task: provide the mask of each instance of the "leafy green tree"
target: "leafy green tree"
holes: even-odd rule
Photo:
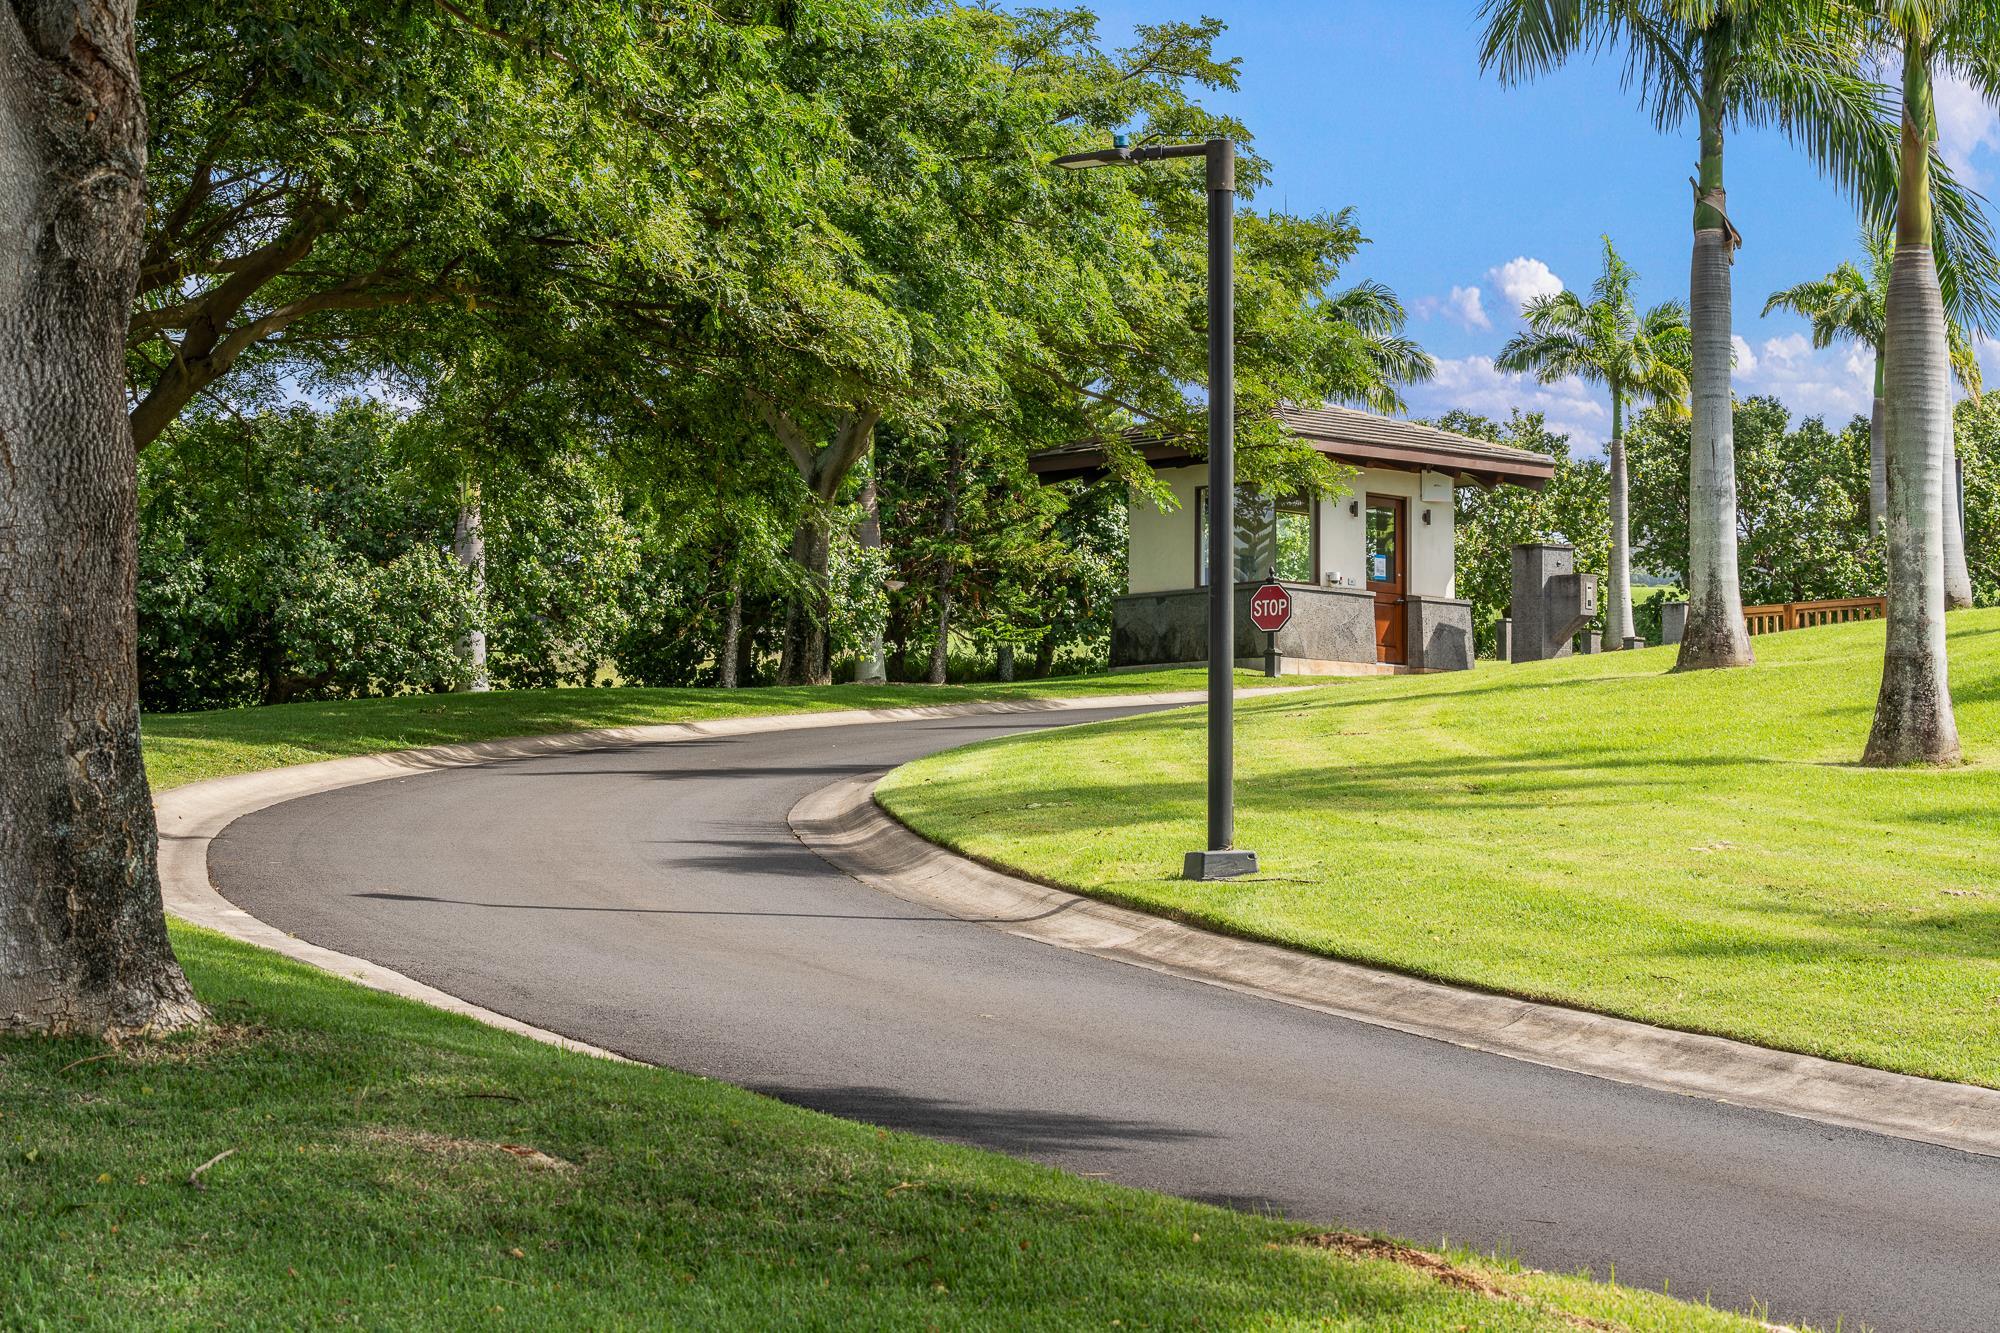
[[[1984,606],[2000,605],[2000,404],[1991,395],[1976,401],[1962,401],[1957,405],[1955,426],[1958,454],[1964,473],[1966,546],[1969,553],[1969,571],[1977,604]]]
[[[429,348],[479,335],[529,350],[549,364],[585,360],[616,344],[590,334],[635,308],[670,326],[693,298],[731,302],[743,324],[763,324],[772,310],[751,305],[749,272],[776,287],[765,267],[781,238],[814,227],[816,160],[829,131],[828,108],[794,95],[775,78],[775,47],[793,40],[841,43],[844,31],[868,21],[867,6],[798,3],[790,38],[755,4],[635,7],[615,0],[359,0],[301,5],[287,0],[182,0],[144,7],[136,38],[149,121],[149,216],[128,340],[133,432],[142,449],[204,390],[252,399],[284,376],[350,378],[421,359]]]
[[[1763,313],[1787,309],[1810,320],[1814,346],[1824,349],[1837,341],[1850,341],[1873,355],[1875,384],[1870,431],[1869,533],[1872,539],[1883,535],[1887,498],[1883,429],[1886,412],[1883,348],[1888,294],[1895,250],[1894,233],[1885,226],[1863,232],[1866,269],[1845,260],[1833,273],[1774,293],[1767,301]],[[1947,606],[1971,605],[1973,596],[1954,490],[1947,484],[1943,518]],[[1952,369],[1960,384],[1976,397],[1983,391],[1982,374],[1972,337],[1953,315],[1947,301],[1947,329]],[[1955,452],[1947,458],[1947,481],[1955,470]],[[1948,292],[1955,289],[1941,273],[1941,287]]]
[[[742,342],[727,327],[716,356],[734,366],[746,401],[796,465],[809,497],[794,548],[817,593],[796,614],[785,679],[827,678],[825,562],[851,476],[885,423],[902,436],[940,439],[988,420],[1033,421],[1015,437],[1018,449],[1091,437],[1112,442],[1121,476],[1146,488],[1154,484],[1136,455],[1119,448],[1124,428],[1141,423],[1197,438],[1202,408],[1184,390],[1206,376],[1204,182],[1186,169],[1069,174],[1050,170],[1053,157],[1131,127],[1139,139],[1247,138],[1240,125],[1200,109],[1192,94],[1235,86],[1236,68],[1211,53],[1219,23],[1142,25],[1129,49],[1105,51],[1086,10],[1031,10],[1017,14],[943,4],[869,37],[870,59],[792,63],[786,75],[852,109],[838,163],[845,189],[828,207],[831,242],[800,258],[829,311],[799,337]],[[1427,373],[1429,361],[1400,334],[1401,310],[1380,286],[1331,287],[1362,240],[1346,215],[1300,218],[1244,212],[1239,229],[1238,383],[1245,411],[1245,480],[1270,472],[1325,487],[1332,477],[1315,453],[1289,440],[1259,409],[1282,401],[1393,400],[1396,376]],[[1247,193],[1264,178],[1264,164],[1247,154],[1238,179]]]
[[[639,569],[640,540],[623,513],[623,498],[596,458],[573,449],[538,467],[488,477],[482,491],[488,550],[486,592],[492,673],[497,684],[512,688],[549,688],[561,685],[592,685],[628,627],[620,591]]]
[[[139,486],[140,569],[138,608],[140,689],[146,708],[168,710],[346,697],[449,687],[462,671],[456,644],[475,613],[475,589],[447,550],[455,508],[394,445],[402,423],[377,403],[351,399],[327,414],[300,409],[243,419],[208,413],[183,418],[143,457]]]
[[[1837,433],[1815,417],[1792,428],[1788,410],[1776,398],[1755,397],[1738,403],[1734,416],[1739,495],[1737,535],[1744,600],[1760,604],[1880,595],[1883,575],[1882,545],[1867,534],[1868,429],[1859,418]],[[1686,584],[1689,430],[1687,420],[1657,411],[1643,414],[1631,433],[1630,456],[1638,499],[1633,514],[1636,555],[1646,567],[1675,581],[1683,592]]]
[[[1467,412],[1453,411],[1434,424],[1455,433],[1530,450],[1555,460],[1555,474],[1540,492],[1506,485],[1487,490],[1462,488],[1456,492],[1455,541],[1457,595],[1472,602],[1477,646],[1482,653],[1497,655],[1497,622],[1509,614],[1512,591],[1512,547],[1521,543],[1560,542],[1575,546],[1577,570],[1604,576],[1612,556],[1608,474],[1604,462],[1572,458],[1567,437],[1549,432],[1543,415],[1516,413],[1504,424]]]
[[[1888,629],[1884,676],[1864,763],[1886,766],[1920,763],[1951,765],[1962,761],[1946,662],[1944,548],[1945,469],[1952,436],[1949,335],[1936,244],[1940,210],[1932,184],[1938,133],[1934,81],[1940,71],[1960,77],[1989,100],[2000,96],[2000,10],[1982,0],[1881,0],[1870,8],[1882,39],[1900,55],[1902,134],[1896,204],[1895,254],[1884,310],[1885,410],[1884,444],[1888,479]],[[1962,295],[2000,300],[2000,288],[1986,273],[1961,273]]]
[[[1527,327],[1505,344],[1496,363],[1505,370],[1534,373],[1545,384],[1576,377],[1604,386],[1610,395],[1609,488],[1610,546],[1605,608],[1605,643],[1616,649],[1635,636],[1632,605],[1628,475],[1624,441],[1627,408],[1650,402],[1667,411],[1685,411],[1689,347],[1685,308],[1676,302],[1663,303],[1641,313],[1631,293],[1638,277],[1605,237],[1603,272],[1593,285],[1589,301],[1568,290],[1532,300],[1522,312]]]
[[[1694,246],[1691,274],[1692,414],[1689,622],[1678,660],[1682,669],[1748,665],[1752,660],[1738,585],[1731,380],[1733,358],[1730,271],[1741,237],[1728,216],[1724,164],[1727,135],[1733,128],[1772,125],[1786,134],[1871,216],[1883,216],[1896,196],[1896,139],[1878,88],[1861,73],[1866,27],[1853,7],[1808,0],[1486,0],[1482,64],[1510,83],[1539,76],[1578,54],[1622,50],[1626,77],[1662,131],[1693,126],[1700,156],[1692,219]],[[1939,240],[1960,249],[1967,273],[1991,263],[1993,247],[1975,201],[1953,190],[1940,214]]]
[[[1087,643],[1092,654],[1103,655],[1110,591],[1122,590],[1122,535],[1082,521],[1072,506],[1103,507],[1104,497],[1094,488],[1042,486],[1029,472],[1008,428],[983,422],[936,441],[899,440],[883,454],[884,523],[900,589],[892,597],[891,615],[901,642],[930,640],[929,662],[921,672],[899,654],[898,670],[941,685],[951,675],[953,638],[997,667],[1006,655],[1054,636],[1050,649]]]

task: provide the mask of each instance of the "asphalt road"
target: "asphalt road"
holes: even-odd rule
[[[1101,715],[974,717],[800,731],[559,755],[421,774],[306,798],[243,817],[212,845],[211,879],[228,899],[306,940],[374,960],[491,1009],[628,1054],[857,1119],[982,1146],[1219,1204],[1512,1252],[1536,1267],[1594,1272],[1739,1308],[1757,1300],[1773,1319],[1897,1330],[2000,1330],[2000,1161],[1552,1071],[1043,946],[881,895],[836,872],[793,839],[785,819],[795,800],[829,782],[993,735]]]

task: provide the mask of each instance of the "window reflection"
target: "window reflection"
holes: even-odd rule
[[[1318,581],[1314,563],[1316,507],[1307,496],[1293,496],[1275,500],[1247,492],[1237,493],[1234,532],[1234,578],[1239,582],[1259,581],[1270,575],[1282,581],[1308,583]],[[1206,487],[1197,489],[1197,555],[1198,585],[1208,584],[1208,492]]]
[[[1366,534],[1367,576],[1370,583],[1393,583],[1398,580],[1399,568],[1397,546],[1398,536],[1397,509],[1392,506],[1370,505],[1367,511]]]

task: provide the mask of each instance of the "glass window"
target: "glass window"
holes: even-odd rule
[[[1318,581],[1315,566],[1315,505],[1308,497],[1296,496],[1273,501],[1251,492],[1237,493],[1234,551],[1236,581],[1253,583],[1271,575],[1282,581],[1309,583]],[[1197,488],[1197,585],[1208,585],[1208,489]]]
[[[1396,508],[1392,505],[1370,505],[1367,510],[1366,545],[1368,582],[1373,583],[1393,584],[1399,581],[1400,573],[1397,546],[1399,537]]]

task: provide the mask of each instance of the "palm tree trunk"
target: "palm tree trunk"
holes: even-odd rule
[[[1886,404],[1885,391],[1885,359],[1878,348],[1875,367],[1875,386],[1870,429],[1870,478],[1868,528],[1870,540],[1880,540],[1884,530],[1887,506],[1886,458],[1884,438]]]
[[[1974,604],[1974,594],[1967,561],[1957,484],[1958,466],[1955,427],[1948,410],[1945,430],[1946,444],[1941,484],[1942,526],[1946,609],[1953,610],[1969,608]]]
[[[1962,755],[1948,686],[1943,505],[1944,462],[1949,450],[1952,407],[1946,323],[1933,253],[1929,161],[1932,94],[1929,68],[1915,43],[1906,44],[1902,173],[1898,199],[1898,240],[1887,301],[1885,347],[1887,404],[1885,431],[1888,490],[1888,620],[1883,677],[1864,763],[1880,766],[1959,763]]]
[[[1724,211],[1721,98],[1713,95],[1705,100],[1702,118],[1701,198],[1695,213],[1695,238],[1691,272],[1690,330],[1692,343],[1690,500],[1689,611],[1675,669],[1686,670],[1746,666],[1754,661],[1742,610],[1738,572],[1736,495],[1733,439],[1731,270],[1735,240]]]
[[[1610,517],[1611,537],[1606,604],[1604,647],[1608,650],[1621,650],[1628,639],[1636,636],[1632,604],[1629,523],[1629,480],[1623,426],[1624,410],[1623,391],[1614,388],[1612,395],[1612,433],[1609,447],[1610,463]]]

